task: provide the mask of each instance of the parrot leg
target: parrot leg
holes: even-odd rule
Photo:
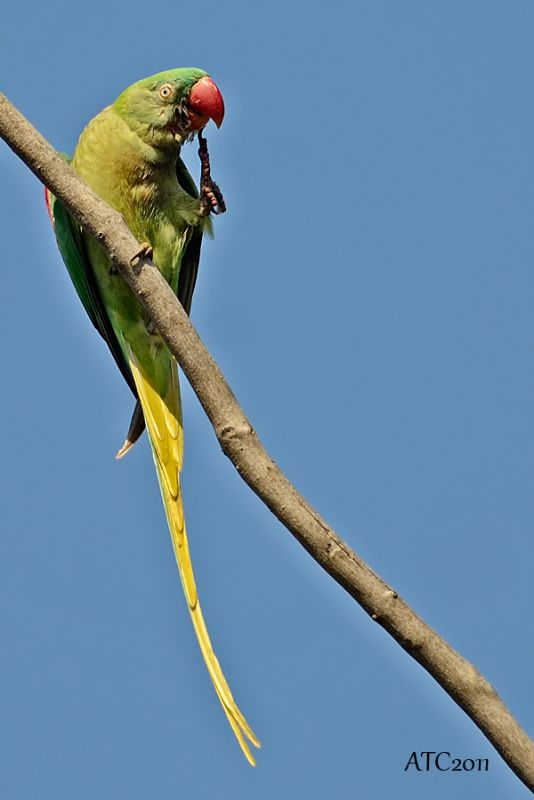
[[[213,180],[211,176],[209,153],[208,151],[206,138],[202,136],[202,132],[200,130],[198,136],[199,146],[198,153],[201,163],[200,198],[201,210],[203,215],[207,216],[211,213],[218,214],[226,212],[225,202],[221,191],[219,187]]]

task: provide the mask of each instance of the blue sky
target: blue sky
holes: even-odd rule
[[[131,82],[162,69],[193,64],[209,70],[224,94],[228,112],[222,129],[208,134],[214,176],[224,190],[229,212],[216,221],[216,239],[206,244],[192,317],[274,459],[341,535],[441,634],[484,673],[525,728],[534,732],[532,597],[534,336],[533,221],[534,217],[533,4],[527,1],[292,3],[142,4],[138,1],[81,5],[31,0],[4,8],[0,33],[1,88],[59,150],[71,151],[84,124]],[[6,147],[0,145],[0,228],[3,246],[0,346],[3,365],[0,570],[0,794],[10,800],[116,798],[377,798],[526,798],[528,793],[473,724],[428,676],[327,577],[243,484],[223,454],[190,388],[183,382],[186,434],[184,493],[195,567],[210,632],[236,697],[263,743],[256,771],[247,767],[221,713],[195,643],[179,584],[146,440],[119,464],[112,458],[126,430],[132,403],[127,388],[73,292],[49,229],[38,182]],[[403,772],[413,750],[446,750],[461,758],[490,758],[488,774]],[[194,149],[187,160],[198,175]]]

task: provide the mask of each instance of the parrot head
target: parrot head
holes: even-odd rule
[[[118,97],[113,106],[117,113],[125,120],[135,133],[147,143],[157,147],[166,147],[179,145],[190,139],[212,119],[219,128],[222,123],[224,115],[224,102],[220,91],[212,79],[202,70],[194,68],[178,68],[156,74],[133,84]]]

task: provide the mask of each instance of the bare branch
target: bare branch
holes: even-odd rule
[[[362,607],[378,623],[428,672],[472,719],[524,784],[534,791],[534,744],[515,720],[492,687],[473,666],[452,648],[353,552],[296,490],[268,455],[225,380],[172,291],[150,260],[136,258],[140,248],[119,214],[110,208],[87,187],[44,139],[0,92],[0,135],[28,166],[64,203],[86,231],[96,238],[150,315],[190,382],[213,426],[222,448],[244,480],[312,556]]]

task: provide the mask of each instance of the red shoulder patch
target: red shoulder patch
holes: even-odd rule
[[[44,187],[45,201],[49,217],[52,224],[54,227],[54,219],[52,209],[51,198],[51,194],[47,186]]]

